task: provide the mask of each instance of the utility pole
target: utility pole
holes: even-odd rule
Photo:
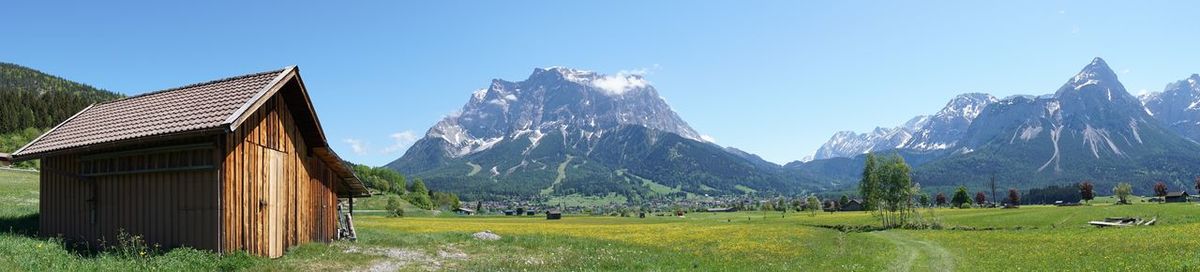
[[[995,178],[994,174],[992,174],[991,179],[990,186],[991,184],[992,197],[992,201],[995,202],[997,201],[996,195]]]

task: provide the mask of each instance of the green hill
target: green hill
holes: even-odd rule
[[[0,114],[0,134],[5,134],[18,132],[27,128],[48,128],[56,125],[91,104],[123,97],[123,95],[50,75],[34,69],[14,64],[0,62],[0,108],[5,109],[5,114]]]

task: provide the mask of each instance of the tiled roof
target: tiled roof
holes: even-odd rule
[[[32,142],[12,155],[20,157],[73,148],[145,137],[217,129],[230,124],[226,121],[233,115],[240,113],[239,109],[248,104],[255,95],[269,86],[288,69],[245,75],[149,93],[90,106]]]

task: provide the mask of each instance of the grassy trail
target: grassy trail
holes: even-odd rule
[[[870,233],[873,235],[887,240],[897,246],[897,250],[901,252],[891,264],[891,271],[900,271],[904,272],[913,271],[955,271],[953,256],[944,248],[937,244],[930,241],[922,240],[909,236],[897,231],[880,231]]]
[[[540,191],[540,195],[549,195],[554,192],[554,187],[562,182],[566,177],[566,168],[569,164],[574,158],[574,157],[570,155],[566,155],[567,159],[557,167],[557,175],[555,179],[552,184],[548,187]]]
[[[476,174],[482,170],[482,168],[480,165],[472,163],[473,162],[466,162],[466,163],[471,169],[469,173],[467,175],[468,177],[476,175]]]

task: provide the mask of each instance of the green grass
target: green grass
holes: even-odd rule
[[[747,194],[757,193],[757,190],[751,188],[743,185],[735,185],[735,189],[739,190]]]
[[[1200,206],[1193,203],[1110,205],[1099,199],[1093,205],[1072,207],[1026,206],[1016,209],[935,209],[922,211],[920,215],[942,224],[946,230],[891,230],[866,232],[834,230],[832,226],[877,226],[877,220],[868,212],[808,213],[786,212],[690,213],[684,217],[656,216],[645,218],[567,215],[561,220],[548,221],[539,217],[459,216],[413,211],[401,219],[363,213],[356,218],[360,239],[356,242],[314,243],[292,248],[280,259],[268,259],[237,253],[222,256],[203,250],[181,249],[141,255],[142,249],[83,254],[68,250],[58,240],[34,237],[11,229],[0,236],[0,270],[37,271],[137,271],[142,270],[197,271],[241,270],[256,271],[398,270],[497,271],[590,271],[599,270],[660,271],[690,270],[711,271],[894,271],[1200,271],[1200,252],[1193,241],[1200,236]],[[36,224],[37,174],[0,170],[0,222],[10,225]],[[1149,227],[1097,229],[1085,222],[1112,216],[1159,217],[1159,225]],[[571,196],[554,199],[562,203],[600,206],[618,199]],[[383,209],[386,196],[357,200],[356,210]],[[503,237],[496,241],[477,240],[470,234],[488,229]]]
[[[621,204],[628,203],[628,199],[624,195],[611,194],[604,196],[584,196],[576,194],[561,196],[556,196],[549,199],[544,203],[549,206],[569,208],[572,207],[580,207],[584,208],[593,207],[601,207],[613,204]]]

